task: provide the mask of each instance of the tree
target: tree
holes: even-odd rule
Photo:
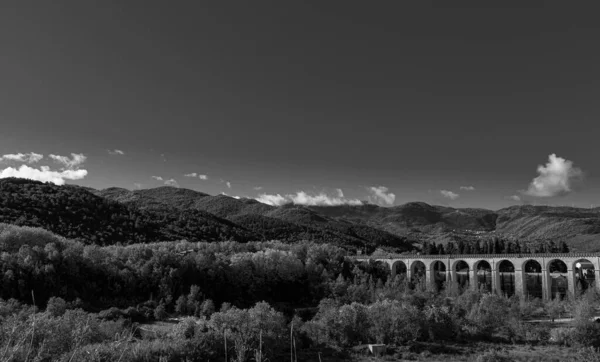
[[[154,312],[154,316],[156,320],[162,320],[166,319],[167,315],[165,305],[161,303],[155,308]]]
[[[55,317],[63,316],[66,311],[66,304],[65,300],[59,297],[51,297],[48,301],[46,311],[51,315]]]

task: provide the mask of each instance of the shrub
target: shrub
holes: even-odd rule
[[[62,316],[65,312],[67,308],[67,303],[62,298],[58,297],[51,297],[48,301],[47,305],[46,310],[49,314],[55,317]]]

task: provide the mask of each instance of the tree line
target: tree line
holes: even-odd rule
[[[461,254],[521,254],[544,253],[569,253],[569,247],[565,241],[561,241],[557,243],[553,241],[529,241],[513,240],[497,237],[487,240],[483,240],[471,242],[467,242],[460,240],[455,242],[451,241],[445,244],[440,243],[424,242],[422,246],[422,253],[426,255]]]

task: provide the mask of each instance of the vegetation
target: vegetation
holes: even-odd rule
[[[336,246],[307,242],[289,244],[278,242],[218,242],[214,243],[168,242],[104,246],[90,245],[58,236],[43,229],[2,225],[0,271],[2,276],[0,310],[0,359],[10,361],[40,360],[85,361],[180,361],[225,360],[246,361],[252,360],[269,361],[288,359],[291,353],[301,355],[300,360],[317,360],[318,352],[342,360],[360,358],[356,348],[367,343],[384,343],[397,358],[413,358],[416,350],[437,350],[432,344],[491,343],[502,346],[525,345],[571,346],[580,355],[590,354],[588,347],[600,348],[600,327],[590,319],[598,302],[596,294],[586,294],[582,298],[544,303],[503,297],[472,290],[462,291],[453,284],[440,291],[429,290],[418,280],[412,283],[399,276],[391,280],[388,265],[377,263],[356,263],[345,257],[346,251]],[[573,323],[553,329],[527,322],[528,318],[551,317],[573,315]],[[516,360],[515,355],[488,350],[478,360]],[[178,321],[165,324],[167,328],[156,330],[151,329],[177,315]]]

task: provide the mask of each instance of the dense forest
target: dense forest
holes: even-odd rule
[[[376,262],[360,263],[347,258],[347,251],[337,246],[307,241],[290,244],[279,242],[163,242],[126,245],[90,245],[63,237],[42,229],[0,224],[1,282],[0,291],[0,347],[7,361],[41,360],[88,361],[225,361],[250,361],[284,360],[295,354],[301,361],[317,361],[322,354],[329,360],[349,360],[357,357],[354,347],[370,343],[385,343],[396,357],[413,359],[425,350],[433,350],[441,356],[456,354],[462,343],[478,341],[509,346],[538,344],[571,346],[571,353],[587,358],[591,352],[581,347],[600,346],[600,325],[590,321],[599,300],[595,292],[545,302],[498,296],[475,290],[462,290],[451,283],[441,290],[429,289],[422,280],[407,281],[401,276],[391,279],[388,265]],[[576,327],[556,328],[528,323],[527,318],[573,316]],[[490,347],[483,355],[500,360],[514,360]],[[171,320],[165,329],[151,329],[159,323]]]

